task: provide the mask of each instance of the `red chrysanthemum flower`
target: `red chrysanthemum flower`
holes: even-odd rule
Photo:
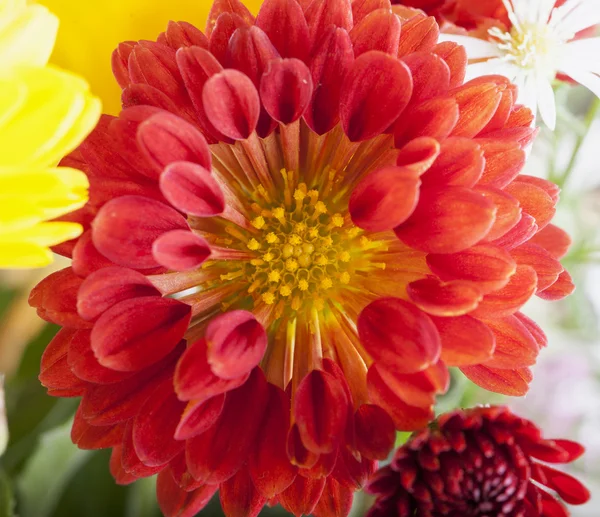
[[[294,0],[267,0],[256,19],[237,0],[216,1],[205,34],[186,23],[172,23],[156,42],[123,42],[113,56],[114,72],[123,89],[124,110],[118,118],[105,116],[84,144],[64,161],[86,171],[90,180],[90,203],[72,217],[88,230],[62,252],[73,257],[72,267],[51,275],[35,288],[30,299],[42,317],[63,326],[44,354],[40,379],[53,396],[82,396],[72,435],[81,448],[113,447],[111,470],[120,484],[158,472],[158,498],[165,515],[183,517],[195,514],[218,488],[227,515],[255,515],[266,502],[279,502],[293,514],[346,515],[355,491],[393,447],[395,429],[414,430],[430,422],[435,396],[448,388],[448,366],[459,366],[470,379],[488,389],[513,395],[525,394],[539,349],[546,344],[543,332],[518,310],[533,294],[556,300],[573,289],[569,276],[558,261],[570,243],[567,234],[550,224],[559,190],[550,182],[518,174],[526,158],[523,149],[534,137],[531,112],[514,104],[514,87],[501,77],[486,77],[463,85],[466,57],[462,46],[437,42],[439,30],[434,19],[402,9],[392,11],[388,2],[315,0],[307,6]]]
[[[383,468],[374,475],[365,489],[378,497],[368,517],[442,517],[568,517],[568,511],[548,490],[554,491],[567,503],[577,505],[588,502],[590,493],[578,480],[567,474],[550,467],[545,463],[569,463],[580,457],[584,450],[580,444],[566,440],[548,440],[543,438],[540,431],[532,422],[518,417],[504,407],[482,407],[468,410],[457,410],[439,417],[429,428],[414,434],[406,444],[397,450],[390,465]]]

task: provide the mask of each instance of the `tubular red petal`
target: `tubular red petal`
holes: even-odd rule
[[[572,241],[571,237],[563,230],[552,224],[548,224],[531,238],[528,242],[540,246],[550,253],[551,256],[558,260],[564,257],[567,253]]]
[[[436,54],[440,56],[447,64],[451,72],[449,87],[454,88],[463,84],[467,65],[467,55],[464,46],[451,42],[443,42],[436,45],[432,50]]]
[[[196,128],[184,120],[169,113],[158,113],[139,125],[137,132],[137,142],[149,161],[155,166],[159,175],[168,164],[175,162],[184,161],[196,163],[207,169],[211,169],[211,159],[210,150],[204,137]]]
[[[484,168],[485,162],[482,151],[475,141],[464,138],[449,138],[440,144],[440,150],[436,160],[422,176],[423,187],[438,187],[444,185],[471,187],[477,183],[480,178]]]
[[[487,241],[493,241],[502,237],[505,235],[518,224],[521,218],[521,209],[518,201],[511,195],[497,188],[488,186],[477,186],[475,190],[494,203],[497,209],[495,221],[492,227],[484,240]]]
[[[411,282],[407,287],[407,293],[410,300],[418,307],[430,315],[447,317],[463,315],[477,307],[479,301],[483,298],[483,294],[476,284],[468,281],[460,280],[455,280],[447,282],[443,282],[433,276],[423,279]]]
[[[248,25],[253,25],[255,20],[253,16],[243,3],[239,0],[215,0],[213,3],[207,19],[206,30],[206,35],[210,38],[219,17],[224,14],[234,14],[239,17]]]
[[[420,14],[411,18],[402,25],[402,33],[398,49],[398,56],[402,57],[416,52],[432,50],[436,45],[439,35],[439,26],[434,18]]]
[[[476,244],[484,238],[492,226],[495,218],[496,209],[492,202],[472,190],[461,187],[449,187],[439,190],[425,190],[421,192],[419,204],[409,219],[395,229],[396,235],[406,244],[414,248],[430,253],[455,253],[466,249]]]
[[[463,86],[456,89],[453,95],[459,106],[460,114],[459,119],[452,132],[452,136],[460,136],[470,138],[474,137],[487,125],[493,116],[500,102],[502,96],[498,89],[499,87],[493,82],[481,84],[472,84],[468,83]]]
[[[491,241],[491,243],[508,250],[512,249],[529,240],[532,236],[536,234],[538,227],[533,217],[526,213],[522,213],[521,217],[516,225],[503,235],[495,240]]]
[[[172,378],[169,377],[155,388],[145,403],[141,407],[133,422],[132,437],[135,450],[139,458],[145,465],[152,466],[164,465],[182,451],[184,447],[184,442],[176,440],[174,436],[178,421],[186,404],[178,400],[173,388]]]
[[[154,297],[141,297],[122,301],[109,309],[98,319],[92,331],[91,338],[92,348],[101,365],[119,371],[137,371],[158,361],[170,353],[183,337],[191,318],[191,310],[189,306],[173,299]]]
[[[164,233],[171,230],[188,228],[186,220],[177,212],[166,204],[150,199],[139,196],[123,196],[110,201],[101,208],[93,222],[92,229],[92,237],[95,247],[105,256],[119,265],[136,269],[145,269],[159,266],[152,254],[152,245],[155,239]],[[143,213],[144,218],[138,217]]]
[[[390,230],[407,220],[413,212],[418,202],[420,181],[415,173],[408,167],[389,166],[372,172],[361,181],[355,188],[350,198],[348,208],[354,224],[363,229],[374,232]]]
[[[525,164],[526,155],[517,142],[509,141],[486,139],[476,139],[483,151],[485,159],[485,168],[479,184],[499,188],[504,188],[515,179]]]
[[[532,374],[529,368],[510,369],[495,369],[480,365],[464,366],[459,369],[473,382],[486,390],[505,395],[514,396],[523,396],[529,391],[529,384],[533,378]]]
[[[308,25],[301,7],[295,0],[266,0],[262,5],[256,20],[256,26],[260,28],[265,32],[276,49],[283,58],[297,58],[303,61],[307,61],[310,50],[308,43],[310,39]]]
[[[441,359],[447,366],[467,366],[479,364],[484,362],[492,357],[496,345],[495,336],[486,324],[467,315],[458,317],[431,317],[440,335],[442,346]]]
[[[372,12],[378,9],[386,9],[391,10],[391,5],[390,0],[354,0],[352,3],[353,20],[355,24],[359,23],[365,17]]]
[[[409,107],[397,121],[394,127],[394,133],[395,145],[398,149],[407,142],[415,138],[425,136],[443,140],[451,133],[457,122],[459,117],[459,110],[458,103],[452,98],[440,98],[428,100],[414,107]]]
[[[309,104],[313,90],[312,80],[310,71],[304,63],[297,59],[275,59],[270,61],[266,71],[262,77],[260,85],[260,95],[265,109],[272,118],[284,124],[288,124],[297,120],[303,115]]]
[[[374,360],[390,371],[400,373],[411,373],[421,371],[437,361],[440,353],[441,345],[438,333],[430,318],[424,313],[413,305],[403,300],[396,298],[383,298],[371,303],[361,312],[357,323],[358,333],[362,344]]]
[[[260,512],[267,501],[256,489],[251,478],[247,468],[242,468],[233,476],[220,485],[220,489],[219,493],[223,512],[229,517],[256,517]]]
[[[247,374],[262,360],[267,346],[267,336],[263,327],[256,319],[252,313],[241,310],[234,310],[225,313],[212,319],[206,330],[205,338],[207,343],[207,360],[213,372],[221,378],[234,380]]]
[[[426,137],[419,137],[410,141],[399,150],[396,162],[396,165],[410,169],[416,175],[421,175],[427,171],[436,160],[440,152],[440,144],[434,138]]]
[[[295,394],[293,412],[298,429],[303,443],[310,451],[323,454],[333,452],[344,432],[347,421],[349,401],[343,388],[333,375],[320,370],[313,370],[302,379]]]
[[[374,50],[379,51],[395,56],[399,45],[401,30],[400,19],[388,8],[374,10],[357,23],[356,23],[350,32],[350,36],[356,58],[366,52]]]
[[[538,245],[527,242],[511,250],[511,255],[517,264],[529,266],[535,270],[537,277],[537,290],[542,291],[555,283],[564,269],[558,260],[552,257],[545,249]]]
[[[190,231],[182,230],[173,230],[162,235],[154,241],[153,248],[153,255],[156,261],[161,265],[171,270],[178,271],[186,271],[195,269],[211,256],[211,251],[210,247],[207,241],[198,235]]]
[[[385,460],[388,456],[395,442],[395,429],[394,424],[389,415],[381,407],[371,404],[364,404],[359,407],[354,416],[354,421],[356,436],[356,445],[359,452],[364,456],[370,459],[377,460]]]
[[[182,47],[198,46],[202,48],[208,48],[209,42],[207,37],[196,27],[189,23],[180,21],[181,22],[168,21],[167,30],[163,33],[167,44],[172,48],[176,50]]]
[[[348,33],[340,28],[331,27],[323,36],[321,42],[315,50],[310,63],[310,67],[314,88],[313,96],[310,104],[304,115],[306,122],[312,130],[321,135],[331,130],[339,122],[339,103],[344,78],[354,59],[353,49]]]
[[[185,440],[201,434],[212,426],[221,414],[224,404],[225,398],[225,394],[221,394],[200,402],[192,401],[188,403],[183,412],[174,434],[175,439],[180,440]]]
[[[131,81],[129,74],[128,65],[129,57],[136,43],[135,41],[125,41],[118,44],[117,48],[112,52],[111,59],[111,65],[113,74],[117,82],[122,89],[126,88]]]
[[[92,450],[107,448],[117,446],[122,442],[125,429],[125,423],[109,426],[95,426],[88,424],[81,414],[81,407],[76,411],[71,430],[71,440],[79,449]]]
[[[228,49],[229,43],[234,33],[239,29],[246,29],[252,27],[253,23],[249,23],[240,16],[234,13],[223,13],[218,18],[214,30],[210,36],[209,47],[210,53],[222,64],[226,67]]]
[[[188,492],[181,488],[175,481],[169,469],[167,469],[158,474],[156,490],[157,498],[160,509],[166,517],[193,517],[208,504],[212,497],[219,487],[218,485],[206,485],[193,491]]]
[[[279,496],[279,502],[286,510],[295,515],[310,515],[314,511],[316,506],[324,491],[326,483],[326,478],[317,479],[307,478],[303,476],[297,476],[293,483],[284,491]]]
[[[258,93],[252,81],[244,74],[235,70],[225,70],[210,77],[205,83],[202,95],[204,109],[209,120],[218,131],[235,140],[247,139],[257,126],[260,110],[260,101]]]
[[[271,499],[289,487],[296,477],[298,469],[292,465],[287,455],[287,431],[290,425],[290,406],[289,397],[279,388],[269,383],[269,396],[265,418],[258,433],[257,443],[250,457],[248,466],[253,483],[260,494],[267,499]]]
[[[348,516],[352,507],[353,497],[353,491],[338,482],[331,476],[327,478],[326,485],[320,498],[313,511],[314,517],[344,517]]]
[[[591,495],[589,491],[582,483],[572,476],[568,474],[538,463],[537,467],[541,470],[544,475],[544,480],[536,479],[536,480],[557,492],[566,503],[576,505],[584,504],[590,499]]]
[[[309,40],[305,42],[313,46],[320,44],[320,38],[331,25],[338,27],[349,32],[352,28],[353,24],[351,4],[350,0],[313,0],[306,10],[305,14],[309,29]]]
[[[415,52],[403,57],[402,61],[408,66],[411,72],[413,83],[413,91],[411,99],[411,103],[415,104],[426,100],[446,94],[449,88],[450,75],[450,71],[448,66],[444,60],[436,54],[425,52]]]
[[[544,228],[550,221],[554,217],[556,201],[543,189],[531,183],[517,180],[506,186],[505,191],[517,199],[522,207],[523,212],[534,218],[537,225],[540,230]]]
[[[496,343],[493,358],[486,362],[485,366],[490,368],[513,369],[534,365],[539,351],[537,343],[525,325],[514,316],[509,316],[503,319],[489,320],[484,321],[494,334]]]
[[[186,456],[188,467],[192,475],[198,480],[210,484],[221,483],[235,474],[243,465],[255,444],[256,436],[263,418],[268,395],[268,386],[263,374],[257,367],[246,383],[235,390],[227,394],[223,411],[214,426],[204,433],[186,441]],[[240,433],[241,428],[244,432]]]
[[[537,293],[537,296],[545,300],[554,301],[559,300],[571,294],[575,290],[575,286],[569,273],[565,270],[559,275],[557,280],[549,287]]]
[[[382,52],[376,51],[369,51],[358,57],[349,70],[342,87],[340,101],[340,114],[343,130],[351,141],[364,141],[379,135],[393,124],[400,115],[408,103],[412,92],[412,82],[410,72],[407,66],[397,59]]]
[[[102,268],[111,266],[114,264],[101,254],[95,247],[92,240],[92,234],[91,230],[86,230],[78,240],[73,249],[72,256],[72,267],[75,274],[81,277],[85,277]]]
[[[107,267],[94,272],[84,280],[79,289],[77,299],[77,309],[80,316],[89,321],[93,321],[99,318],[101,314],[119,302],[133,298],[153,296],[160,296],[160,293],[145,276],[138,272],[127,268],[115,267]]]
[[[309,469],[315,466],[319,460],[320,455],[307,449],[302,442],[297,424],[293,424],[290,428],[286,440],[286,452],[291,464],[304,469]]]

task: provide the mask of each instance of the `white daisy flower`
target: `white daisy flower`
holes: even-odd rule
[[[538,111],[543,121],[550,129],[554,129],[556,122],[556,110],[552,82],[558,73],[563,73],[590,90],[600,98],[600,36],[573,40],[576,33],[600,23],[600,0],[567,0],[561,7],[554,7],[557,0],[502,0],[507,10],[512,26],[509,32],[504,32],[496,27],[489,30],[489,36],[487,40],[462,35],[444,34],[440,40],[453,41],[465,46],[470,63],[467,69],[467,79],[489,74],[505,75],[518,86],[519,92],[518,102],[531,108],[534,113]]]

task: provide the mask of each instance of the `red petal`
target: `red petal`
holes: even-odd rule
[[[303,61],[307,60],[310,49],[307,43],[310,39],[308,26],[301,7],[295,0],[264,0],[256,20],[256,26],[260,28],[265,32],[276,49],[283,58],[297,58]]]
[[[240,0],[215,0],[213,3],[207,19],[206,30],[206,35],[210,38],[215,27],[217,19],[224,13],[234,14],[240,17],[248,25],[254,25],[254,18],[250,12]]]
[[[184,118],[188,118],[186,110],[181,108],[177,103],[164,93],[157,89],[147,84],[132,84],[122,91],[121,100],[123,108],[130,109],[138,107],[150,106],[164,110]],[[155,169],[148,164],[149,171],[155,171]],[[136,151],[143,155],[138,151],[136,145]]]
[[[389,7],[373,11],[357,23],[350,32],[350,36],[353,46],[355,58],[357,58],[364,53],[373,50],[384,52],[393,56],[396,55],[400,39],[401,29],[400,19],[395,15]]]
[[[368,305],[360,314],[357,324],[359,336],[362,344],[374,360],[390,371],[398,373],[411,373],[421,371],[437,361],[441,347],[438,333],[430,318],[424,313],[413,305],[403,300],[396,298],[382,298]]]
[[[185,401],[190,400],[202,401],[219,394],[224,393],[239,387],[246,381],[246,377],[242,377],[232,380],[225,380],[216,376],[211,369],[207,361],[207,345],[205,340],[201,339],[188,347],[181,357],[177,365],[174,382],[177,393],[180,399]]]
[[[327,482],[320,499],[313,511],[314,517],[347,517],[352,507],[353,497],[353,491],[337,482],[333,477],[328,477]]]
[[[350,198],[348,208],[354,224],[368,231],[376,232],[390,230],[402,223],[412,214],[418,202],[420,181],[415,173],[408,167],[387,166],[372,172],[361,181],[355,188]]]
[[[556,202],[545,190],[528,182],[524,182],[516,180],[505,188],[505,191],[517,199],[522,207],[524,213],[528,214],[534,218],[539,230],[545,227],[554,216],[556,211],[555,206]]]
[[[540,246],[549,252],[551,256],[558,260],[564,257],[567,253],[572,241],[570,236],[563,230],[552,224],[549,224],[531,238],[529,242]]]
[[[429,254],[426,259],[428,265],[434,274],[438,275],[443,280],[466,280],[475,283],[484,293],[505,287],[516,270],[516,264],[508,252],[500,248],[490,245],[477,245],[463,251],[451,254]]]
[[[499,188],[504,188],[515,179],[525,164],[526,155],[517,142],[488,139],[478,139],[477,141],[483,150],[485,159],[485,168],[479,184]]]
[[[437,42],[439,35],[439,27],[434,17],[427,17],[423,15],[418,15],[411,18],[402,25],[402,32],[398,52],[398,56],[402,57],[420,51],[428,51],[432,50]]]
[[[566,503],[576,505],[584,504],[590,499],[591,495],[589,491],[582,483],[572,476],[542,464],[538,464],[538,466],[544,474],[545,480],[543,484],[556,491],[559,495]]]
[[[424,187],[436,187],[444,185],[451,185],[467,187],[472,187],[480,178],[484,167],[485,161],[483,157],[483,153],[478,145],[473,140],[462,138],[449,138],[441,143],[440,152],[436,160],[427,171],[423,174],[422,179]]]
[[[308,478],[301,476],[297,476],[294,482],[283,492],[279,496],[279,502],[286,510],[298,516],[305,515],[310,515],[314,510],[324,490],[326,483],[326,478],[316,479]]]
[[[186,404],[178,400],[173,388],[172,378],[169,377],[156,387],[146,402],[141,407],[133,423],[132,437],[135,450],[139,458],[145,465],[152,466],[163,465],[172,459],[183,450],[184,442],[175,440],[174,436],[177,424]]]
[[[357,450],[364,456],[370,459],[377,460],[385,460],[388,456],[395,443],[395,426],[389,415],[381,407],[371,404],[362,404],[356,412],[354,418],[356,437]]]
[[[334,451],[346,427],[349,401],[343,388],[333,375],[320,370],[313,370],[302,379],[295,394],[293,412],[303,444],[312,452],[321,453],[329,453]]]
[[[400,148],[397,156],[396,165],[407,168],[415,174],[420,176],[428,170],[436,160],[440,152],[440,145],[434,138],[426,137],[420,137],[412,140]]]
[[[169,469],[167,469],[158,474],[156,490],[158,503],[161,511],[167,517],[193,517],[208,504],[212,497],[219,487],[218,485],[206,485],[191,492],[188,492],[178,486],[174,480]]]
[[[353,20],[355,24],[359,23],[362,19],[375,10],[384,8],[391,9],[390,0],[354,0],[352,3]]]
[[[353,491],[360,490],[366,484],[367,480],[375,471],[378,463],[363,457],[357,460],[353,453],[347,448],[341,448],[339,452],[335,468],[333,474],[334,478],[340,483]]]
[[[529,215],[530,214],[523,213],[517,224],[502,236],[490,242],[496,245],[504,248],[508,250],[512,249],[529,240],[537,232],[538,228],[534,218]]]
[[[393,124],[407,105],[412,92],[412,82],[410,72],[407,66],[397,59],[379,51],[369,51],[357,58],[350,69],[342,87],[340,103],[340,114],[343,130],[351,141],[364,141],[379,135]]]
[[[423,136],[427,136],[441,140],[445,139],[451,132],[457,123],[459,115],[459,108],[457,102],[452,98],[440,98],[428,100],[414,107],[407,109],[397,121],[394,128],[395,147],[399,148],[412,139]]]
[[[77,308],[80,315],[88,321],[94,321],[104,312],[119,302],[133,298],[153,296],[160,296],[160,293],[144,275],[133,270],[119,267],[107,267],[93,273],[82,283],[78,293]]]
[[[189,402],[185,408],[178,425],[173,436],[178,440],[185,440],[201,434],[213,425],[221,414],[224,404],[225,398],[225,394],[220,394],[199,403],[194,401]]]
[[[118,44],[117,48],[112,52],[111,59],[111,65],[113,74],[119,85],[122,89],[126,88],[131,81],[129,76],[128,63],[129,57],[137,42],[133,41],[125,41]]]
[[[189,306],[173,299],[154,297],[143,297],[123,301],[113,306],[100,317],[93,328],[91,336],[92,348],[103,366],[119,371],[136,371],[155,363],[166,356],[179,342],[187,329],[191,316],[191,310]]]
[[[269,397],[265,418],[259,431],[256,445],[249,459],[249,470],[254,484],[259,493],[267,499],[271,499],[291,485],[297,475],[297,469],[290,462],[287,455],[287,433],[290,423],[290,406],[289,397],[279,388],[269,383]]]
[[[543,248],[535,244],[527,242],[515,248],[511,251],[511,255],[519,265],[526,265],[531,267],[536,271],[537,277],[537,290],[541,291],[554,284],[564,269],[560,263],[554,258]]]
[[[72,340],[78,333],[76,330],[62,328],[50,342],[44,351],[41,361],[39,379],[43,386],[48,388],[50,396],[56,392],[56,396],[67,397],[72,397],[81,396],[87,387],[87,383],[83,381],[74,375],[68,363],[67,356],[70,344]]]
[[[495,347],[495,337],[488,326],[476,319],[469,316],[462,316],[458,317],[446,318],[431,317],[440,335],[442,345],[441,360],[449,366],[465,366],[478,364],[484,362],[492,357]]]
[[[569,463],[576,460],[582,456],[586,449],[580,444],[576,442],[570,440],[560,439],[554,439],[553,442],[564,451],[565,451],[568,456],[566,460],[562,461],[564,463]]]
[[[307,123],[312,130],[321,135],[332,129],[339,122],[339,108],[340,96],[343,83],[340,79],[345,76],[354,59],[352,45],[348,33],[341,28],[330,27],[316,49],[310,63],[310,67],[314,88],[312,100],[304,116]]]
[[[468,366],[461,367],[461,371],[473,382],[479,386],[487,390],[505,395],[514,396],[523,396],[529,391],[529,384],[533,378],[531,371],[527,368],[521,368],[512,370],[506,369],[495,369],[480,365]]]
[[[464,46],[451,42],[443,42],[436,45],[432,50],[436,54],[443,58],[449,67],[451,74],[449,87],[454,88],[463,84],[466,72],[467,60],[466,50],[465,50]]]
[[[410,69],[413,81],[413,93],[411,99],[411,103],[415,104],[444,94],[448,91],[450,78],[450,71],[448,66],[443,59],[435,54],[424,52],[416,52],[403,57],[403,61]]]
[[[228,479],[236,473],[247,459],[255,444],[257,434],[264,413],[268,395],[268,388],[263,374],[257,367],[243,386],[227,394],[223,411],[216,424],[206,432],[186,442],[186,456],[189,470],[196,479],[210,484],[220,483]],[[240,433],[241,428],[244,432]]]
[[[162,235],[154,241],[153,248],[153,255],[157,262],[168,269],[176,271],[188,271],[198,268],[204,261],[210,257],[211,253],[210,247],[207,241],[198,235],[190,231],[182,230],[173,230]]]
[[[94,426],[87,423],[81,413],[81,405],[75,414],[72,426],[71,433],[71,440],[79,449],[93,450],[114,447],[122,442],[125,429],[125,423],[109,426]]]
[[[479,318],[496,318],[508,316],[516,312],[535,294],[537,285],[537,276],[534,269],[529,266],[518,265],[515,272],[510,278],[509,282],[501,289],[486,294],[472,314]]]
[[[235,140],[247,139],[256,127],[260,112],[260,99],[257,91],[251,80],[244,74],[235,70],[225,70],[208,78],[204,86],[202,97],[204,109],[209,120],[218,131]]]
[[[319,459],[320,455],[307,449],[302,442],[297,424],[293,424],[290,428],[286,440],[286,447],[287,455],[292,465],[295,465],[305,469],[309,469],[315,466]]]
[[[204,48],[208,48],[209,40],[200,30],[189,23],[185,22],[179,22],[169,21],[165,32],[163,33],[167,44],[174,49],[178,49],[182,47],[198,46]]]
[[[91,230],[86,230],[78,240],[73,249],[72,256],[72,267],[75,274],[81,277],[85,277],[98,270],[104,267],[108,267],[114,264],[97,251],[92,241],[92,234]]]
[[[188,228],[186,220],[177,212],[165,204],[139,196],[123,196],[110,201],[101,208],[93,222],[92,233],[93,242],[97,249],[105,256],[119,265],[136,269],[146,269],[158,266],[152,254],[152,245],[155,239],[164,233],[171,230]]]
[[[454,95],[459,106],[460,114],[459,119],[452,133],[455,136],[459,136],[471,138],[477,135],[489,122],[496,111],[502,96],[497,85],[494,83],[490,82],[482,84],[472,84],[468,83],[463,86],[456,89]]]
[[[460,280],[455,280],[447,282],[443,282],[433,276],[408,283],[407,292],[410,300],[419,308],[431,315],[440,316],[460,316],[472,310],[476,307],[483,296],[482,292],[474,283]]]
[[[494,203],[497,209],[495,221],[492,227],[484,240],[487,241],[493,241],[502,237],[508,233],[511,229],[515,228],[521,219],[521,209],[519,203],[514,197],[499,189],[494,187],[484,186],[477,186],[475,190]]]
[[[207,360],[213,372],[218,376],[224,379],[236,379],[249,373],[262,359],[267,346],[267,336],[263,327],[255,318],[252,313],[241,310],[227,312],[212,319],[206,330],[205,338],[207,342]]]
[[[575,290],[575,286],[569,273],[566,270],[561,273],[556,281],[549,287],[542,291],[537,293],[539,297],[545,300],[552,301],[560,300],[569,295]]]
[[[350,31],[353,23],[352,16],[351,4],[350,0],[315,0],[310,3],[305,13],[309,29],[309,41],[305,42],[313,45],[318,45],[322,36],[331,25]]]
[[[275,59],[270,61],[266,71],[261,80],[260,87],[260,94],[264,107],[272,118],[284,124],[288,124],[300,118],[308,107],[312,95],[313,87],[310,70],[303,62],[297,59]]]
[[[221,484],[219,493],[223,512],[229,517],[256,517],[260,512],[267,501],[256,489],[250,476],[247,468],[243,468],[236,473],[233,477]]]
[[[428,190],[421,192],[419,203],[411,217],[404,223],[395,229],[396,235],[406,244],[416,249],[430,253],[455,253],[466,249],[476,244],[486,236],[494,221],[496,209],[492,202],[472,190],[461,187],[448,187],[442,190]]]
[[[537,343],[533,338],[527,327],[520,322],[515,316],[510,316],[503,319],[484,321],[494,334],[496,342],[493,358],[486,362],[485,366],[490,368],[513,369],[528,366],[535,364],[539,350]]]
[[[210,53],[221,63],[225,65],[227,61],[228,46],[234,33],[239,29],[247,29],[254,24],[249,23],[240,16],[234,13],[223,13],[218,18],[214,30],[210,36],[209,47]]]
[[[122,445],[113,447],[109,463],[110,472],[115,480],[116,484],[124,486],[132,483],[138,479],[137,476],[129,473],[123,468],[121,460],[122,452]]]
[[[536,342],[540,350],[548,345],[548,341],[546,336],[543,330],[532,320],[520,312],[513,314],[527,329],[530,333]]]

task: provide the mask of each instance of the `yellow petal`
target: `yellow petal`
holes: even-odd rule
[[[21,2],[10,2],[0,6],[0,61],[4,70],[17,66],[43,66],[47,63],[53,48],[59,23],[57,17],[49,12],[47,8],[40,5],[25,5]]]
[[[3,199],[0,208],[0,233],[17,231],[34,225],[45,220],[45,211],[41,208],[25,199],[15,198]]]
[[[13,268],[17,269],[42,267],[46,266],[52,262],[52,252],[46,247],[28,243],[17,243],[0,243],[0,268]]]
[[[54,165],[63,156],[69,152],[89,133],[98,117],[100,108],[99,103],[89,93],[87,83],[75,75],[50,67],[36,69],[32,68],[24,68],[13,71],[12,79],[27,87],[27,97],[18,110],[8,119],[3,117],[3,123],[0,127],[0,140],[2,144],[2,153],[0,153],[0,169],[27,165],[34,167]],[[6,105],[8,101],[4,97],[4,90],[0,82],[0,104]],[[10,93],[15,96],[14,90]]]
[[[212,4],[212,0],[177,0],[159,1],[137,0],[105,0],[95,8],[91,8],[89,2],[78,0],[47,0],[43,3],[59,16],[61,25],[52,62],[82,75],[90,82],[93,91],[102,98],[105,112],[117,114],[120,109],[120,90],[112,75],[110,60],[112,52],[120,42],[128,40],[150,39],[155,40],[160,32],[164,31],[169,20],[190,22],[203,30],[208,13]],[[256,13],[263,0],[244,0],[250,10]]]
[[[47,247],[56,245],[75,238],[82,234],[82,226],[76,223],[58,221],[56,222],[43,222],[30,227],[13,232],[0,232],[0,246],[10,243],[24,243]]]

